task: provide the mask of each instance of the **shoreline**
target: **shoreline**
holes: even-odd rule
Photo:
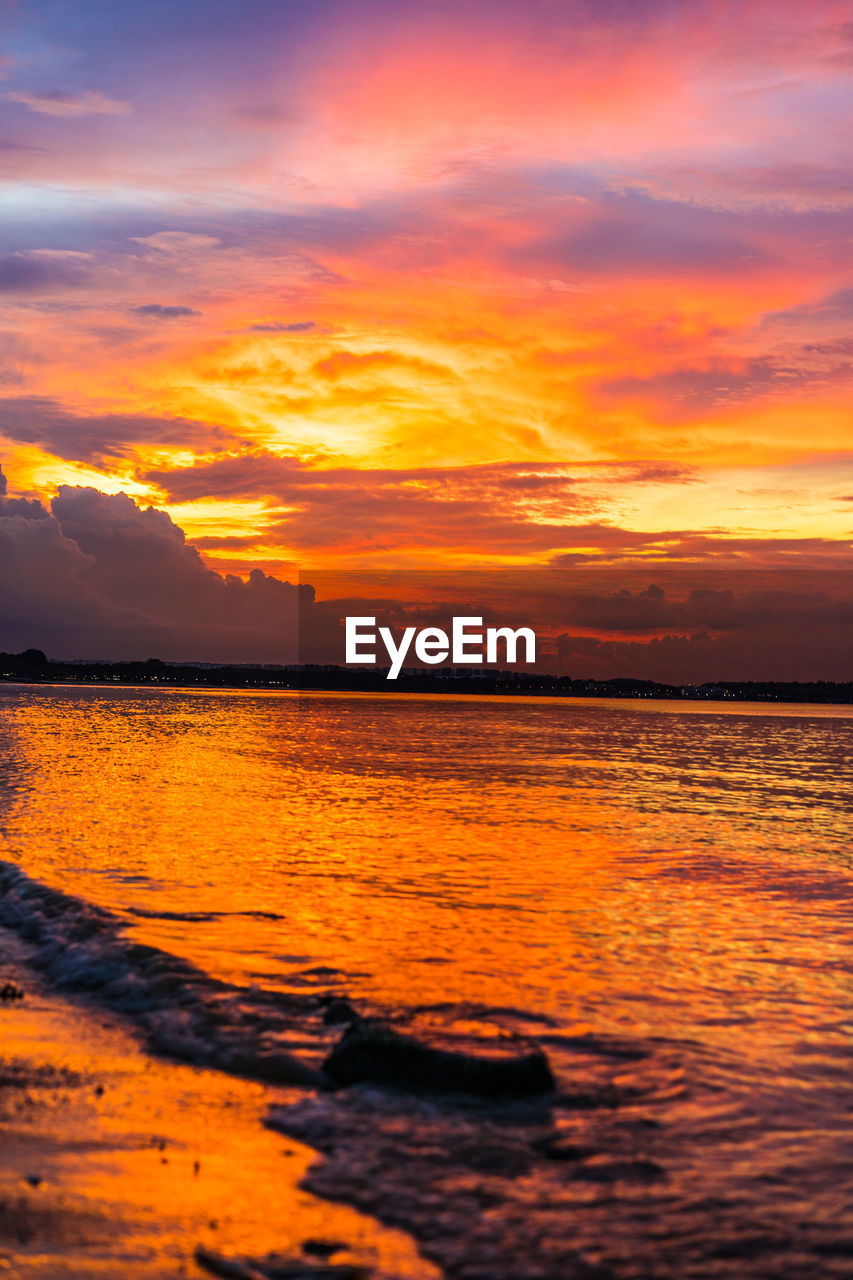
[[[839,713],[845,717],[853,714],[853,700],[797,699],[753,697],[669,696],[661,694],[585,693],[530,689],[501,690],[471,687],[464,682],[440,681],[441,688],[425,687],[401,679],[389,687],[388,682],[368,687],[343,687],[332,684],[300,687],[280,684],[217,683],[213,684],[173,682],[167,679],[113,682],[110,678],[33,680],[0,676],[0,688],[55,689],[85,689],[119,691],[182,692],[188,694],[265,694],[283,697],[344,696],[355,698],[388,697],[402,701],[438,697],[442,700],[472,700],[483,703],[498,702],[557,702],[606,707],[616,704],[634,711],[664,707],[669,711],[754,714],[752,709],[771,714],[802,714]]]
[[[410,1237],[348,1207],[317,1199],[299,1186],[319,1157],[314,1149],[273,1132],[266,1124],[270,1107],[291,1101],[294,1092],[148,1054],[122,1018],[79,998],[56,994],[30,964],[29,948],[14,932],[0,927],[0,987],[9,980],[24,990],[24,998],[0,1002],[0,1270],[26,1280],[113,1280],[202,1280],[215,1260],[260,1259],[275,1253],[301,1265],[307,1278],[317,1269],[311,1241],[340,1244],[330,1261],[359,1268],[373,1280],[436,1280],[437,1270],[421,1257]],[[200,1266],[195,1252],[207,1252],[208,1267]]]
[[[634,676],[613,676],[601,679],[497,668],[443,667],[434,669],[404,668],[392,679],[388,668],[347,667],[333,664],[215,664],[192,662],[165,662],[156,658],[128,661],[51,660],[38,649],[18,654],[0,653],[0,683],[40,686],[67,685],[307,692],[470,695],[504,698],[532,697],[593,700],[668,701],[679,703],[750,704],[853,705],[853,680],[707,680],[699,683],[669,682]]]

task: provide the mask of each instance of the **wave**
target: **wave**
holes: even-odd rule
[[[320,1064],[330,1046],[330,1035],[322,1017],[328,998],[321,995],[292,995],[255,988],[244,988],[216,979],[185,959],[126,937],[126,923],[106,909],[33,880],[12,863],[0,862],[0,923],[17,931],[34,946],[34,962],[60,988],[91,993],[110,1007],[131,1016],[142,1027],[152,1048],[178,1058],[274,1083],[316,1086],[325,1083]]]
[[[195,923],[234,918],[263,919],[273,921],[283,921],[287,918],[280,913],[264,910],[230,911],[172,911],[139,907],[127,907],[128,914],[141,918]]]
[[[12,863],[0,862],[0,923],[17,931],[34,947],[33,962],[48,974],[55,987],[86,992],[137,1021],[153,1049],[191,1062],[274,1083],[332,1089],[363,1082],[409,1092],[466,1093],[487,1097],[550,1092],[555,1084],[543,1049],[501,1026],[497,1010],[488,1034],[473,1033],[467,1024],[474,1009],[435,1006],[448,1016],[423,1020],[423,1010],[398,1010],[397,1030],[384,1019],[364,1017],[340,992],[314,991],[296,994],[230,984],[205,972],[190,961],[127,936],[127,922],[109,910],[36,881]],[[339,970],[319,965],[302,972],[315,982],[343,975]],[[169,918],[197,920],[193,913],[172,913]]]

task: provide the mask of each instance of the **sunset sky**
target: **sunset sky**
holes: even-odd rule
[[[401,567],[687,561],[716,565],[849,566],[853,533],[851,125],[853,17],[849,3],[482,0],[402,4],[379,0],[189,0],[118,5],[101,0],[23,0],[2,4],[3,215],[0,457],[9,495],[50,502],[60,486],[83,486],[167,513],[212,569],[246,578],[254,567],[282,578],[304,565]]]

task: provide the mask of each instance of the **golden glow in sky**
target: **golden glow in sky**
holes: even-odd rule
[[[168,511],[213,567],[246,575],[255,564],[549,563],[562,556],[636,557],[849,563],[853,496],[849,135],[853,41],[846,4],[673,3],[392,5],[382,0],[351,3],[148,6],[144,15],[90,4],[58,8],[44,0],[7,12],[4,86],[6,207],[0,274],[3,349],[0,455],[10,492],[48,500],[59,485],[87,485]]]

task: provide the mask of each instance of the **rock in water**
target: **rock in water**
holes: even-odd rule
[[[345,1086],[367,1081],[417,1092],[463,1093],[486,1097],[535,1095],[550,1092],[556,1086],[547,1058],[540,1049],[528,1046],[518,1049],[518,1042],[509,1040],[483,1047],[483,1053],[439,1048],[381,1025],[365,1020],[350,1027],[323,1063],[323,1071],[336,1085]]]

